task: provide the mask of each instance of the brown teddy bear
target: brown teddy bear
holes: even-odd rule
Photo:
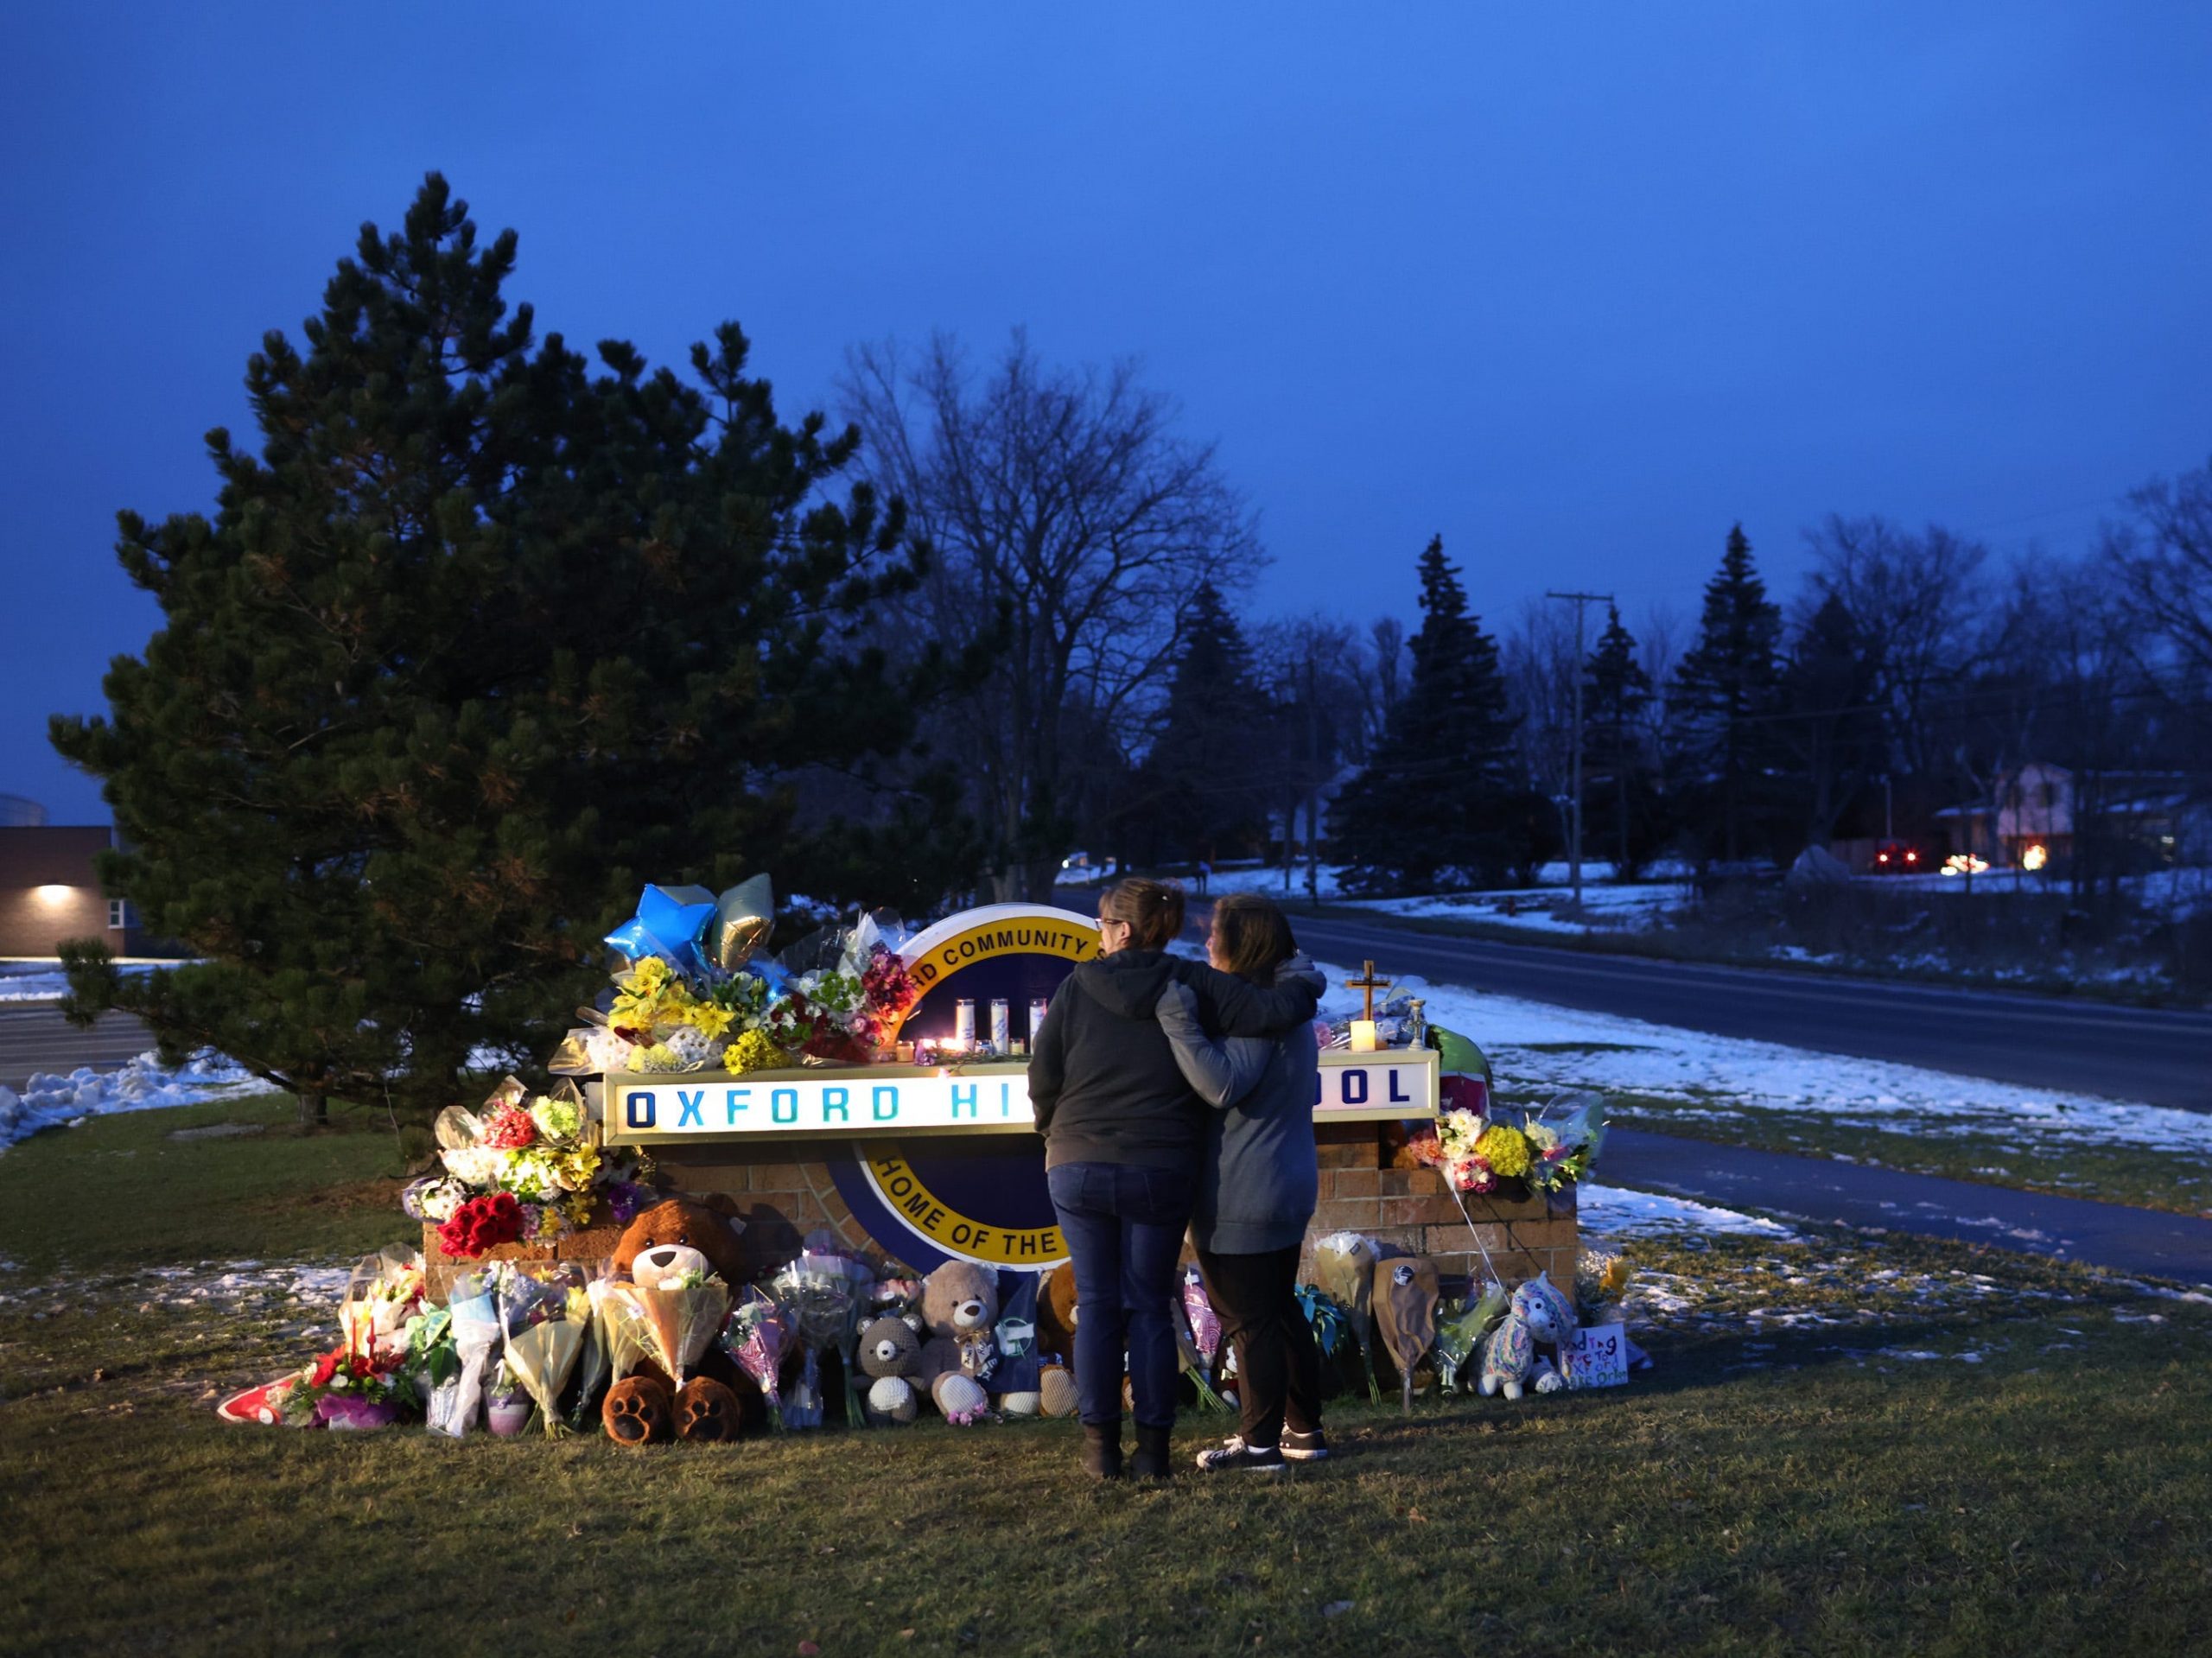
[[[912,1423],[917,1416],[917,1394],[912,1381],[922,1370],[922,1341],[905,1319],[893,1314],[876,1318],[860,1332],[857,1345],[859,1368],[871,1381],[865,1396],[866,1416],[872,1426]]]
[[[1038,1350],[1047,1358],[1057,1357],[1065,1367],[1072,1367],[1074,1357],[1074,1337],[1077,1317],[1076,1283],[1072,1262],[1063,1262],[1045,1277],[1040,1287],[1037,1333]]]
[[[692,1443],[721,1443],[766,1425],[766,1408],[759,1390],[716,1342],[710,1342],[698,1361],[697,1370],[678,1392],[664,1369],[648,1361],[612,1386],[602,1406],[602,1423],[609,1437],[623,1445],[639,1445],[673,1435]],[[642,1257],[647,1269],[688,1263],[687,1253],[695,1251],[733,1291],[746,1280],[746,1255],[739,1237],[745,1227],[728,1197],[717,1193],[704,1198],[672,1198],[639,1213],[625,1230],[611,1260],[616,1279],[632,1279]]]
[[[999,1310],[996,1272],[987,1267],[957,1258],[936,1268],[924,1279],[921,1312],[926,1339],[922,1350],[919,1378],[923,1389],[934,1392],[934,1384],[942,1375],[959,1374],[980,1382],[988,1378],[997,1360],[995,1330]]]

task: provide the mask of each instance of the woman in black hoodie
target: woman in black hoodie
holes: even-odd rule
[[[1075,1367],[1087,1471],[1105,1478],[1120,1475],[1123,1355],[1126,1350],[1137,1430],[1131,1472],[1166,1478],[1179,1363],[1171,1311],[1181,1242],[1192,1211],[1210,1112],[1185,1081],[1154,1009],[1171,979],[1189,986],[1199,1022],[1218,1035],[1274,1035],[1313,1016],[1316,998],[1303,981],[1270,990],[1164,952],[1184,927],[1184,897],[1179,886],[1130,877],[1109,886],[1100,899],[1101,956],[1076,968],[1053,997],[1041,1030],[1033,1032],[1028,1086],[1039,1129],[1046,1137],[1049,1188],[1074,1265],[1077,1292]]]

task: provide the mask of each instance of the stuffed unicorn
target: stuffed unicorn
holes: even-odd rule
[[[1510,1401],[1522,1397],[1524,1383],[1532,1383],[1540,1394],[1563,1389],[1567,1381],[1549,1359],[1536,1351],[1539,1345],[1558,1350],[1576,1326],[1574,1307],[1543,1273],[1514,1291],[1506,1315],[1485,1339],[1482,1351],[1481,1394],[1487,1398],[1501,1392]]]

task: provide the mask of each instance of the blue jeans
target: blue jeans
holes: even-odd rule
[[[1164,1428],[1173,1424],[1180,1362],[1170,1312],[1179,1287],[1178,1261],[1197,1191],[1194,1171],[1109,1163],[1073,1163],[1050,1169],[1047,1185],[1072,1258],[1077,1295],[1074,1363],[1080,1418],[1087,1425],[1119,1426],[1126,1352],[1137,1426]]]

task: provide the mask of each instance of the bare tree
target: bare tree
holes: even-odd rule
[[[1574,684],[1583,665],[1575,651],[1573,622],[1569,613],[1538,598],[1524,600],[1516,621],[1503,638],[1501,654],[1510,703],[1519,720],[1516,740],[1529,781],[1560,811],[1562,841],[1569,835],[1572,818],[1572,763],[1574,734]]]
[[[1137,741],[1177,643],[1177,619],[1201,581],[1230,593],[1246,585],[1263,562],[1249,511],[1217,471],[1213,448],[1174,435],[1175,403],[1140,384],[1133,361],[1071,371],[1043,364],[1020,331],[987,371],[976,372],[956,341],[940,334],[916,356],[889,342],[851,353],[841,390],[881,487],[903,498],[938,559],[921,599],[934,637],[957,646],[1002,625],[1007,639],[989,683],[944,725],[944,740],[971,778],[996,897],[1046,899],[1072,829],[1071,790],[1081,766],[1070,740]]]
[[[2115,576],[2121,605],[2142,633],[2170,648],[2172,661],[2161,664],[2200,683],[2212,679],[2212,464],[2171,480],[2155,480],[2128,497],[2135,520],[2106,529],[2102,549],[2104,561]]]
[[[1362,700],[1366,711],[1364,736],[1369,747],[1379,743],[1402,695],[1405,654],[1405,627],[1395,617],[1383,617],[1371,623],[1368,631],[1368,673],[1362,678]]]
[[[1899,530],[1877,516],[1852,520],[1833,514],[1807,537],[1816,561],[1812,594],[1801,619],[1808,619],[1824,597],[1834,595],[1846,606],[1872,665],[1873,699],[1883,707],[1886,736],[1897,765],[1905,772],[1923,777],[1939,766],[1939,756],[1929,745],[1930,703],[1955,687],[1974,667],[1969,646],[1979,594],[1974,578],[1986,558],[1986,548],[1934,524],[1916,534]]]
[[[1370,749],[1367,698],[1375,680],[1374,662],[1349,625],[1318,613],[1267,624],[1256,632],[1255,653],[1262,679],[1275,710],[1274,766],[1283,831],[1281,851],[1284,891],[1292,890],[1299,837],[1294,829],[1303,815],[1308,893],[1318,891],[1318,834],[1323,796],[1348,762],[1358,760]],[[1392,638],[1394,667],[1397,639]]]

